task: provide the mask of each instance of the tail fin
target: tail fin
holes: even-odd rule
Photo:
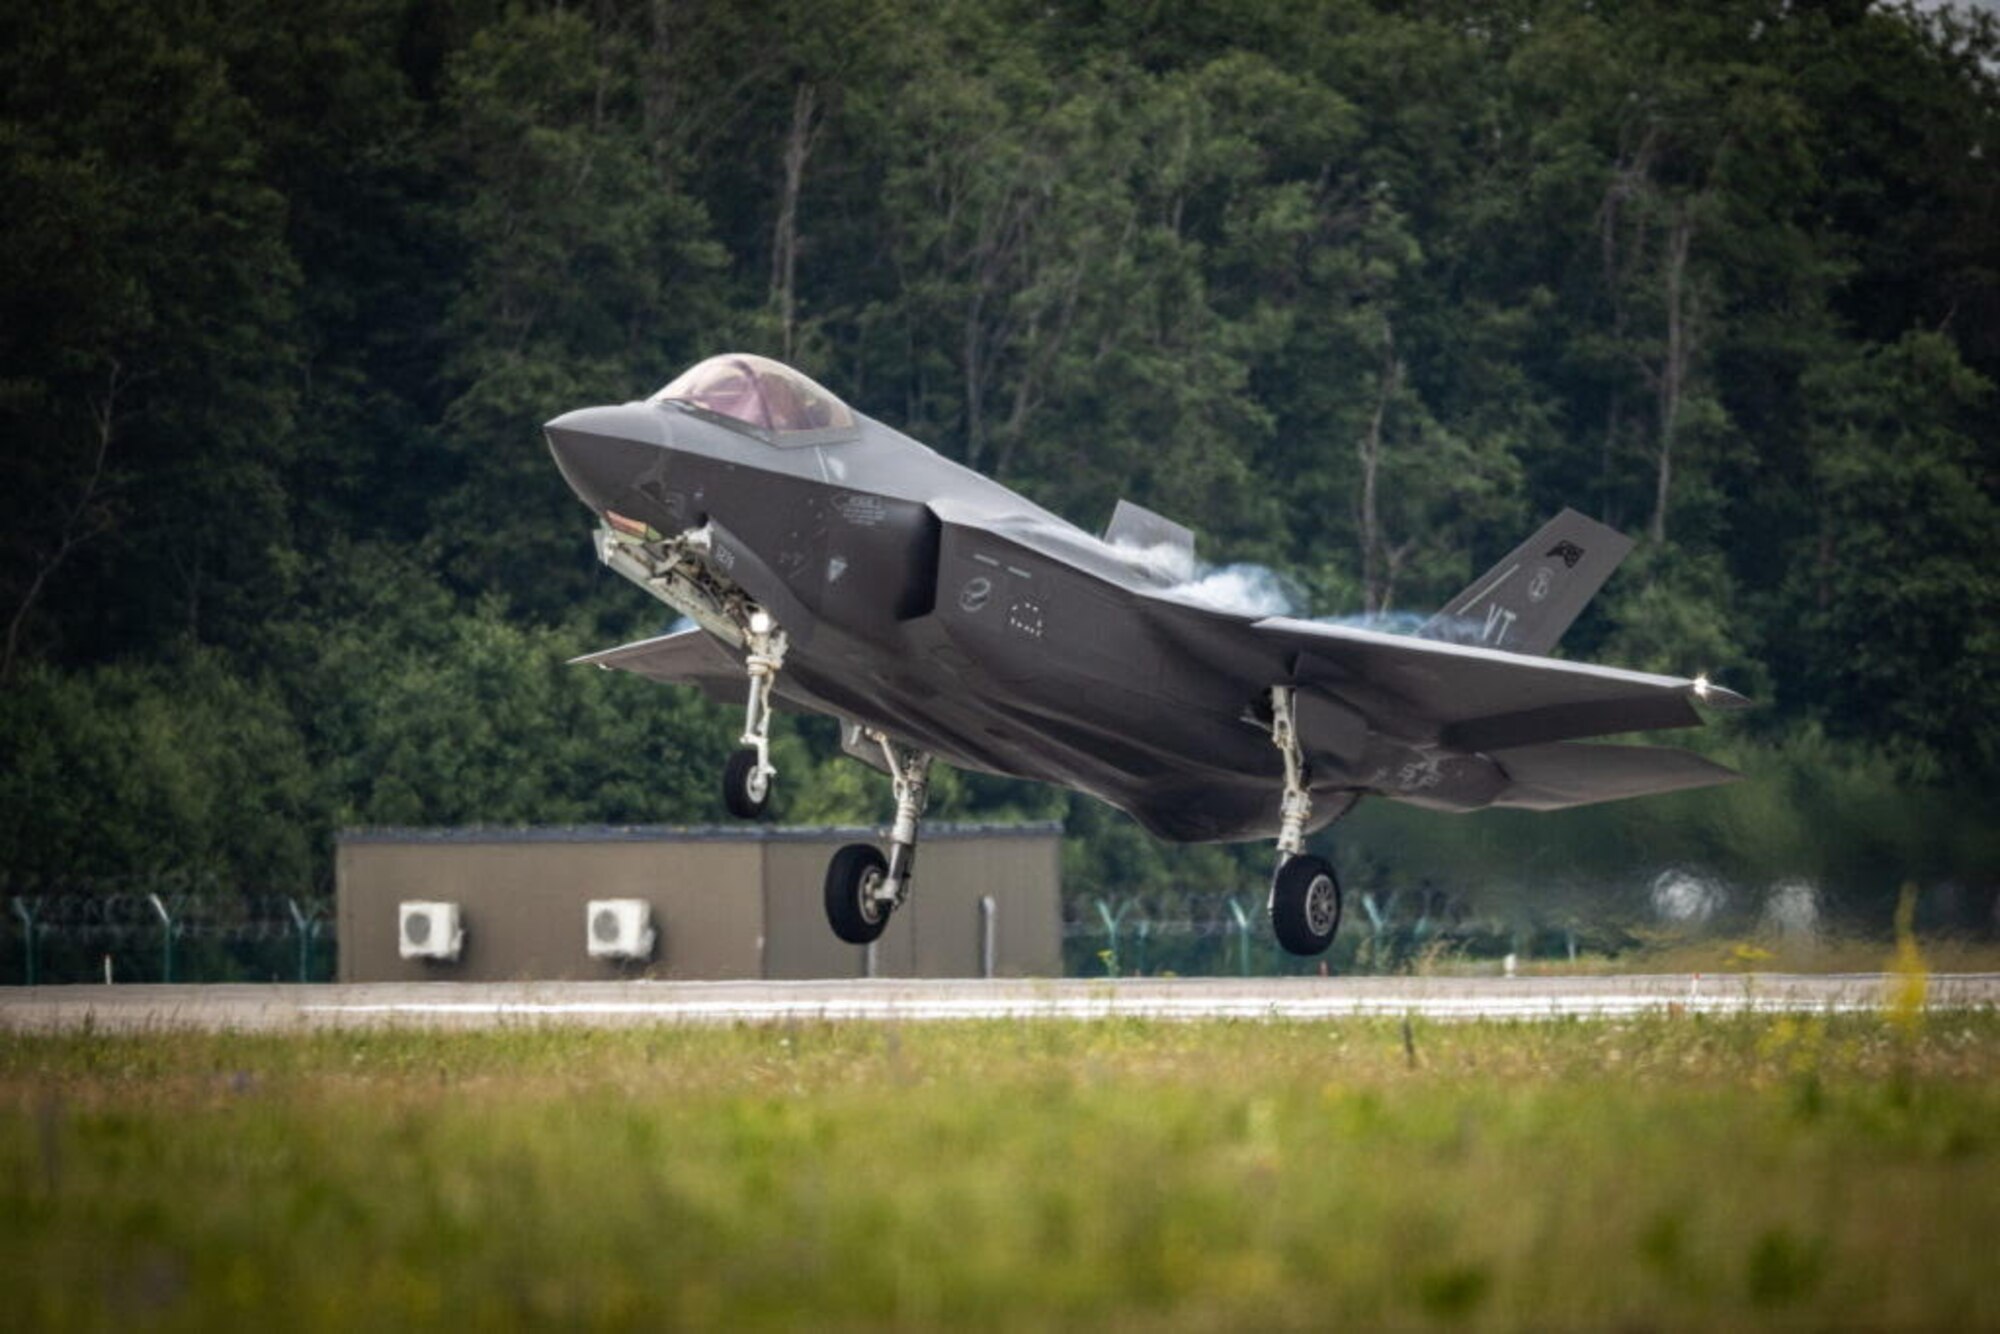
[[[1420,637],[1546,656],[1633,546],[1632,539],[1573,510],[1564,510],[1459,594],[1417,632]]]

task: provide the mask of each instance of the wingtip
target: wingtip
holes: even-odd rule
[[[1690,693],[1697,702],[1707,708],[1722,711],[1733,711],[1752,707],[1753,700],[1731,689],[1715,684],[1704,675],[1696,677],[1690,684]]]

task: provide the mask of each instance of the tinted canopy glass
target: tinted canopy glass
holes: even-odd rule
[[[768,432],[783,433],[851,428],[855,417],[843,402],[810,378],[776,361],[750,354],[726,354],[705,360],[682,374],[654,396],[655,400],[682,402]]]

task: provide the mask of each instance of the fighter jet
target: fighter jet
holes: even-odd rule
[[[1342,893],[1332,865],[1304,841],[1370,795],[1453,813],[1488,808],[1553,809],[1731,781],[1740,775],[1687,751],[1586,741],[1591,737],[1700,724],[1697,706],[1734,707],[1747,701],[1705,679],[1655,675],[1545,656],[1632,545],[1626,537],[1569,509],[1557,515],[1413,634],[1255,613],[1213,597],[1199,578],[1191,530],[1123,500],[1097,537],[852,407],[801,372],[759,356],[731,353],[700,362],[646,400],[565,412],[544,429],[562,476],[597,516],[598,558],[692,622],[691,627],[576,659],[746,703],[743,736],[722,777],[726,805],[740,818],[762,813],[776,777],[768,737],[774,706],[837,717],[846,751],[890,776],[897,808],[886,855],[871,843],[840,848],[825,874],[826,917],[840,939],[859,944],[875,939],[910,893],[932,761],[1080,790],[1127,812],[1158,837],[1182,842],[1275,838],[1278,860],[1267,907],[1276,938],[1295,955],[1324,952],[1341,923]]]

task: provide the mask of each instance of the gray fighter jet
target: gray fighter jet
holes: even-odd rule
[[[1740,775],[1683,750],[1583,742],[1582,738],[1700,724],[1695,705],[1740,706],[1742,697],[1709,683],[1544,657],[1632,545],[1626,537],[1570,510],[1558,515],[1411,636],[1244,611],[1214,597],[1199,577],[1190,530],[1124,501],[1098,538],[852,408],[795,369],[736,353],[701,362],[647,400],[569,412],[546,424],[547,438],[566,481],[601,520],[595,539],[602,561],[690,619],[693,627],[577,659],[747,702],[744,735],[723,776],[728,807],[742,818],[761,813],[775,777],[768,741],[773,704],[840,718],[845,749],[890,775],[897,805],[887,856],[868,843],[841,848],[827,870],[824,902],[832,930],[850,943],[874,940],[909,893],[931,762],[1062,785],[1102,798],[1169,841],[1275,839],[1279,856],[1268,905],[1277,939],[1297,955],[1324,952],[1339,926],[1342,894],[1330,863],[1305,851],[1305,838],[1370,794],[1449,812],[1502,807],[1546,810],[1720,783]]]

